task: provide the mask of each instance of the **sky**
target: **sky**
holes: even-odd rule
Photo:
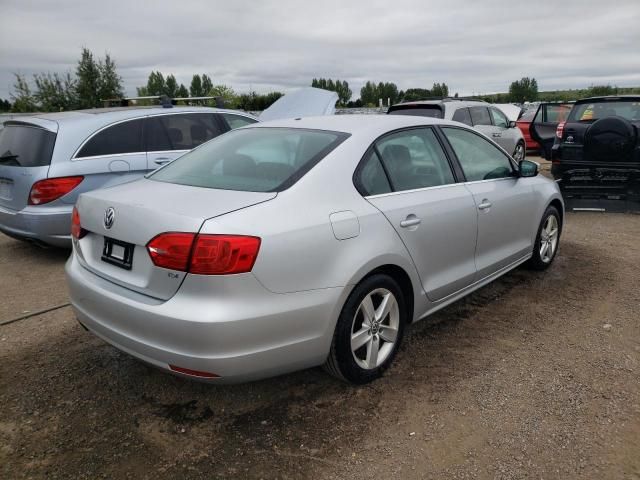
[[[430,88],[434,82],[446,82],[452,94],[468,95],[508,91],[509,83],[524,76],[536,77],[540,90],[582,88],[594,85],[640,86],[640,0],[507,0],[468,1],[386,0],[253,0],[184,0],[180,1],[92,0],[0,0],[0,98],[9,98],[16,72],[30,76],[35,72],[73,72],[83,46],[101,58],[108,51],[115,60],[127,94],[135,96],[135,87],[143,85],[152,69],[173,75],[188,87],[193,73],[207,73],[215,84],[226,84],[238,91],[287,91],[310,84],[313,77],[337,78],[348,81],[356,99],[365,81],[394,82],[401,88]]]

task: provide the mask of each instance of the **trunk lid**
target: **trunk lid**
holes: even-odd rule
[[[56,138],[56,132],[35,123],[12,120],[4,123],[4,127],[0,132],[0,206],[17,212],[27,206],[29,194],[32,186],[36,181],[47,178]],[[49,122],[51,127],[58,126],[53,122]]]
[[[276,198],[277,193],[248,192],[212,189],[160,182],[146,179],[81,195],[77,205],[82,227],[88,233],[75,244],[80,263],[90,271],[112,282],[140,293],[165,301],[176,293],[187,273],[158,267],[153,264],[146,248],[149,241],[159,234],[169,232],[198,232],[205,220]],[[105,247],[107,243],[115,244],[120,248],[127,248],[132,254],[129,268],[109,262],[109,258],[105,258]],[[113,221],[110,229],[105,226],[106,211],[113,208]]]

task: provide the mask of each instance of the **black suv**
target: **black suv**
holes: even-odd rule
[[[539,107],[530,128],[532,137],[542,145],[547,159],[552,161],[551,173],[560,183],[560,187],[569,208],[576,210],[640,210],[640,143],[638,131],[640,127],[640,96],[608,96],[588,98],[576,101],[566,121],[558,124],[554,134],[542,121],[544,105]]]

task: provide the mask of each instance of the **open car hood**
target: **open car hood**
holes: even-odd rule
[[[321,89],[310,87],[306,87],[281,97],[259,115],[259,121],[266,121],[301,117],[331,115],[335,114],[335,105],[338,99],[337,93]]]
[[[492,104],[497,108],[503,112],[508,118],[511,121],[517,121],[522,111],[521,107],[511,104]]]

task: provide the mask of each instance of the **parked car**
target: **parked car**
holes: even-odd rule
[[[523,133],[527,146],[527,150],[538,151],[544,156],[541,145],[531,137],[530,126],[539,110],[539,113],[536,118],[536,122],[540,131],[548,131],[554,134],[558,124],[566,120],[573,106],[573,102],[541,102],[536,106],[525,111],[522,116],[518,119],[517,124]]]
[[[182,155],[186,152],[229,130],[257,122],[258,118],[238,111],[200,107],[132,107],[120,108],[113,108],[46,114],[11,119],[4,123],[5,128],[0,131],[0,231],[15,238],[61,247],[71,247],[70,229],[72,208],[81,193],[135,180]],[[284,96],[263,113],[275,118],[293,117],[302,114],[332,114],[338,94],[315,88],[305,88]]]
[[[544,106],[539,108],[531,128],[532,136],[544,146],[547,158],[552,161],[551,173],[560,183],[561,191],[572,209],[623,210],[640,210],[640,142],[638,132],[640,125],[640,96],[604,96],[584,99],[576,102],[565,122],[560,122],[554,132],[544,122],[539,124],[538,119],[544,115]]]
[[[203,107],[126,107],[45,114],[15,119],[5,122],[5,128],[0,131],[0,231],[15,238],[57,246],[70,246],[71,211],[80,193],[134,180],[183,154],[193,148],[235,127],[256,122],[255,117],[236,112]]]
[[[247,381],[323,364],[331,374],[350,382],[363,383],[378,378],[391,363],[401,342],[405,325],[427,316],[527,261],[534,269],[547,269],[557,252],[563,218],[563,202],[556,183],[538,174],[537,164],[523,159],[519,164],[481,133],[458,123],[420,116],[380,115],[342,115],[258,123],[219,136],[137,182],[81,194],[73,215],[73,252],[65,267],[71,301],[79,322],[102,339],[137,358],[174,374],[217,382]]]
[[[452,99],[416,101],[397,104],[390,107],[387,113],[395,115],[413,115],[444,119],[456,121],[469,125],[491,138],[517,161],[524,159],[526,154],[526,144],[522,133],[517,127],[515,121],[510,121],[504,113],[498,108],[482,101]]]

